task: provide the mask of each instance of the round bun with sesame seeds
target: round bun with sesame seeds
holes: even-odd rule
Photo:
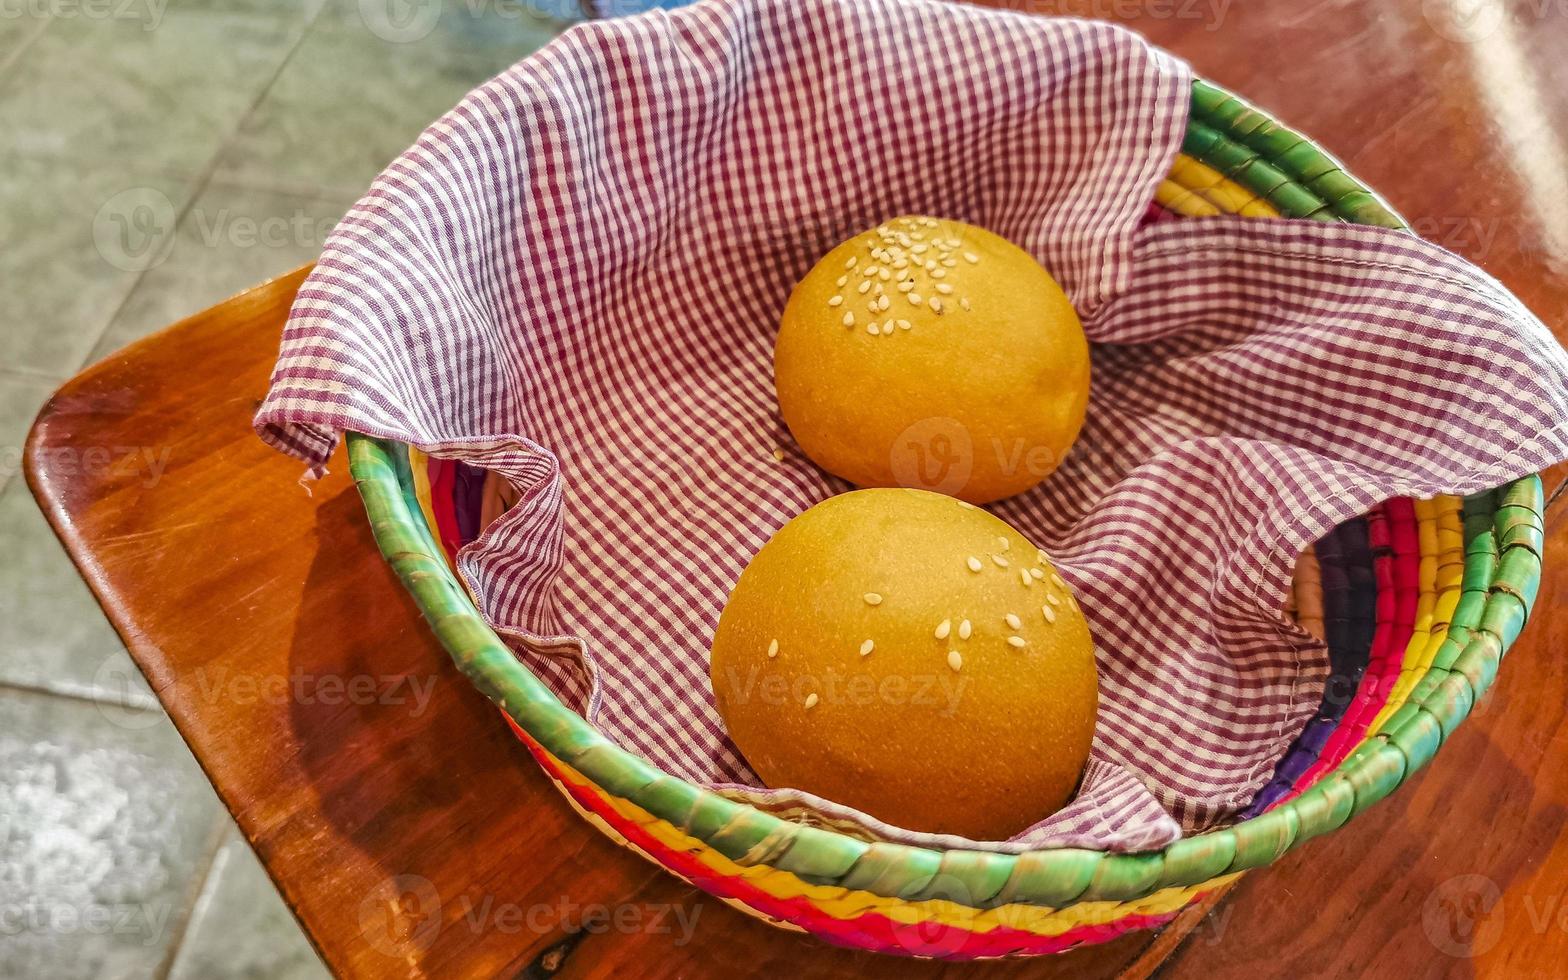
[[[1086,761],[1095,728],[1098,690],[1092,638],[1076,601],[1043,552],[991,513],[942,495],[909,489],[869,489],[829,498],[783,526],[754,557],[732,591],[715,632],[710,669],[716,705],[734,743],[767,786],[802,790],[911,831],[954,834],[975,840],[1005,840],[1059,809],[1072,797]]]
[[[1059,465],[1081,429],[1089,395],[1090,353],[1079,319],[1062,289],[1028,253],[988,230],[955,221],[912,215],[892,220],[836,246],[798,283],[784,310],[775,350],[775,379],[782,417],[803,451],[821,467],[860,486],[926,488],[980,504],[1017,494],[1037,484]]]

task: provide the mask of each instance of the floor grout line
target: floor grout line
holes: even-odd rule
[[[181,917],[170,939],[161,961],[151,974],[151,980],[166,980],[173,970],[197,917],[206,907],[225,863],[223,859],[224,849],[233,830],[227,811],[220,806],[219,812],[208,832],[209,837],[201,865],[191,876],[191,883],[185,890]]]
[[[39,18],[40,22],[38,27],[4,58],[0,60],[0,80],[4,79],[7,74],[21,59],[26,52],[32,45],[48,28],[53,21],[53,16]]]
[[[155,699],[150,703],[139,703],[122,699],[98,697],[88,693],[76,691],[55,689],[42,685],[21,681],[0,679],[0,691],[10,690],[41,696],[59,698],[100,707],[107,706],[125,710],[151,714],[164,715],[163,710]],[[0,488],[9,487],[8,479]]]
[[[194,181],[191,191],[177,213],[170,233],[170,248],[174,243],[174,236],[216,174],[226,153],[233,145],[241,128],[255,113],[294,58],[325,7],[324,2],[300,23],[294,39],[274,70],[248,106],[236,118],[235,122]],[[115,323],[155,265],[139,272],[131,285],[99,328],[93,332],[90,343],[86,344],[71,374],[78,373],[90,364],[94,354]]]
[[[58,386],[63,380],[60,376],[54,373],[27,366],[6,366],[0,368],[0,377],[11,377],[19,379],[50,382]]]

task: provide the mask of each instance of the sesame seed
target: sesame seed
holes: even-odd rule
[[[937,640],[942,640],[947,638],[951,630],[951,621],[945,618],[936,628],[934,634]]]
[[[1059,588],[1066,589],[1066,585],[1059,575],[1054,572],[1050,574],[1051,582]]]
[[[869,280],[863,280],[856,289],[861,295],[866,293],[871,289],[871,284]]]
[[[899,319],[897,322],[899,328],[903,330],[909,330],[912,328],[912,324],[909,320]]]
[[[877,606],[883,601],[883,597],[879,593],[869,592],[863,596],[865,602],[872,606]]]
[[[1041,610],[1045,620],[1049,623],[1054,623],[1056,620],[1056,614],[1050,605],[1043,605]]]
[[[939,298],[935,296],[930,298],[929,303],[930,308],[939,315],[943,309],[942,304]]]
[[[1047,592],[1047,600],[1050,605],[1055,606],[1060,605],[1060,601],[1056,594]]]
[[[905,269],[909,264],[907,259],[901,257],[894,260],[892,264],[894,269]]]
[[[817,694],[813,692],[807,696],[804,703],[804,707],[808,710],[816,706],[819,702],[819,698]]]
[[[975,509],[974,505],[962,500],[955,500],[955,503],[962,508],[967,509]]]
[[[779,643],[777,639],[773,639],[770,643],[767,649],[767,655],[769,658],[773,658],[777,657],[779,650]]]
[[[1021,629],[1021,619],[1015,614],[1009,613],[1005,615],[1004,620],[1010,628],[1016,631]]]
[[[958,632],[960,639],[966,640],[970,638],[972,634],[972,623],[967,619],[963,619],[960,624]]]
[[[943,279],[947,274],[945,269],[938,267],[934,268],[930,268],[930,274],[935,279]]]
[[[1043,572],[1038,567],[1028,569],[1028,573],[1033,579],[1038,580],[1043,579]]]
[[[1000,567],[1009,567],[1009,560],[1000,554],[993,554],[991,557],[995,564]]]
[[[885,268],[879,269],[877,274],[879,279],[884,282],[890,280],[891,274],[889,270]]]
[[[942,260],[940,264],[944,267],[949,268],[957,267],[957,260],[949,257]]]
[[[955,671],[960,671],[962,666],[962,658],[960,654],[957,650],[949,650],[947,657],[947,662],[951,669]]]
[[[1020,569],[1020,574],[1021,584],[1027,587],[1033,585],[1033,580],[1026,569]]]
[[[910,252],[916,255],[920,255],[927,251],[928,247],[926,244],[922,243],[911,245]]]
[[[777,462],[781,462],[784,460],[785,454],[781,448],[775,448],[772,452],[773,457]]]
[[[846,285],[848,280],[847,274],[844,276],[840,276],[836,281],[836,286],[842,287]]]
[[[971,310],[971,305],[969,299],[966,297],[961,297],[959,301],[961,308],[966,311]]]
[[[858,257],[852,255],[845,263],[845,268],[850,269],[854,268],[858,261]]]
[[[979,260],[979,257],[973,253],[967,251],[963,253],[963,258],[971,264],[977,264]]]
[[[953,288],[950,284],[942,283],[937,283],[934,288],[940,293],[945,295],[953,293]]]
[[[980,560],[974,556],[970,556],[967,560],[967,565],[970,570],[977,573],[981,571],[983,566]]]
[[[891,302],[890,297],[884,294],[877,301],[877,305],[878,309],[884,311],[888,309]]]
[[[913,288],[914,284],[913,280],[905,280],[898,283],[897,288],[900,292],[907,293]]]
[[[929,259],[924,262],[924,268],[929,271],[937,269],[936,261],[933,259]]]
[[[879,335],[880,331],[878,325],[874,322],[872,322],[867,325],[866,329],[868,333],[874,336]]]
[[[878,267],[873,264],[868,264],[861,272],[861,276],[868,278],[875,276],[878,271]]]
[[[848,327],[852,327],[854,325],[855,321],[854,315],[852,311],[846,311],[843,317],[843,324]]]
[[[861,645],[859,649],[860,656],[867,656],[874,650],[874,641],[870,639],[866,639]]]
[[[998,536],[997,539],[998,544],[1001,551],[1006,551],[1010,550],[1010,540],[1004,536]]]
[[[911,292],[906,295],[907,297],[912,304],[917,306],[921,305],[923,298],[918,293]]]
[[[1037,549],[1037,564],[1046,564],[1048,560],[1046,553],[1041,549]]]
[[[1015,635],[1009,637],[1007,641],[1008,644],[1016,648],[1022,648],[1027,645],[1027,641],[1020,636]]]
[[[828,305],[831,307],[836,307],[842,304],[844,298],[840,295],[833,295],[828,301]]]

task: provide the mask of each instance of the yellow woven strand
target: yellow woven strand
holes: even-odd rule
[[[626,800],[593,789],[620,815],[666,846],[693,857],[720,877],[740,877],[777,899],[804,897],[822,913],[844,921],[875,911],[895,921],[911,925],[930,921],[981,933],[1003,926],[1044,936],[1056,936],[1078,927],[1107,925],[1130,915],[1155,916],[1179,911],[1198,896],[1238,878],[1240,873],[1221,876],[1199,885],[1164,889],[1139,900],[1124,902],[1084,902],[1060,910],[1018,902],[983,911],[938,898],[911,902],[838,886],[815,885],[768,865],[741,866],[702,842]],[[631,844],[608,824],[589,813],[567,794],[574,808],[590,818],[597,827],[621,844]],[[563,761],[549,755],[550,760],[570,781],[587,786],[594,786]],[[772,919],[741,903],[727,899],[728,903],[758,917]],[[651,861],[660,863],[639,848],[632,847]]]
[[[432,504],[433,495],[429,477],[429,460],[427,455],[410,445],[408,449],[409,464],[414,483],[415,498],[432,538],[439,540],[439,532]],[[444,547],[440,553],[445,556]]]
[[[1406,703],[1412,690],[1429,669],[1438,650],[1446,639],[1453,612],[1460,597],[1460,579],[1443,570],[1463,569],[1463,538],[1446,533],[1460,515],[1461,501],[1456,497],[1446,496],[1428,500],[1414,500],[1422,558],[1420,569],[1420,599],[1415,630],[1406,648],[1400,672],[1386,702],[1367,730],[1368,737],[1375,735],[1395,712]]]
[[[1280,218],[1280,213],[1269,203],[1213,168],[1185,154],[1179,154],[1174,162],[1168,182],[1190,193],[1210,205],[1218,212],[1237,214],[1247,217],[1268,218]],[[1178,211],[1193,217],[1193,212]]]
[[[1156,201],[1163,207],[1178,214],[1189,217],[1208,217],[1222,213],[1213,204],[1171,180],[1167,179],[1160,184],[1156,192]]]

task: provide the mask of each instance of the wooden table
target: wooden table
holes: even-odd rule
[[[1556,975],[1568,961],[1568,849],[1556,843],[1568,825],[1568,674],[1559,651],[1568,639],[1567,524],[1549,520],[1549,564],[1535,615],[1488,699],[1426,772],[1348,827],[1247,878],[1208,915],[1189,914],[1168,930],[1032,963],[953,966],[844,952],[761,924],[685,886],[600,836],[566,807],[490,707],[455,672],[378,554],[340,454],[326,480],[302,487],[299,465],[264,448],[248,430],[301,270],[251,290],[99,364],[69,383],[43,410],[27,447],[27,477],[51,521],[193,751],[332,969],[343,976],[605,975],[610,973],[919,976],[945,974],[1216,977],[1304,973]],[[1324,142],[1430,237],[1484,264],[1553,326],[1568,324],[1568,195],[1564,145],[1568,127],[1568,22],[1560,5],[1536,5],[1493,26],[1490,43],[1463,40],[1487,28],[1487,3],[1459,3],[1474,16],[1451,23],[1434,1],[1330,3],[1070,0],[1033,7],[1114,14],[1193,62],[1199,73],[1248,96]]]

